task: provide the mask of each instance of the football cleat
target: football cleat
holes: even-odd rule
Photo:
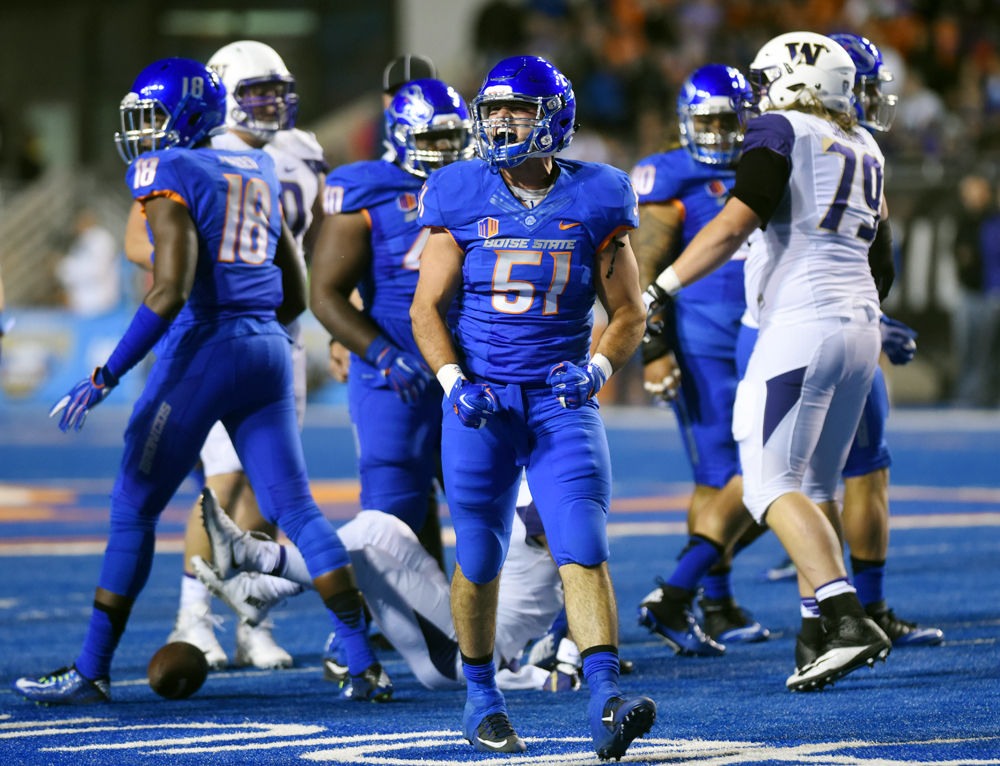
[[[885,660],[891,649],[891,641],[872,619],[848,615],[835,620],[823,618],[825,638],[817,656],[812,661],[797,669],[786,681],[787,688],[792,691],[813,691],[820,690],[864,665],[873,666],[876,660]],[[807,660],[813,648],[797,639],[796,654],[797,662]]]
[[[251,666],[262,669],[282,669],[292,667],[293,659],[290,654],[276,643],[272,634],[273,623],[269,620],[254,626],[243,623],[237,624],[236,635],[236,652],[234,658],[234,664],[238,667]]]
[[[240,571],[243,560],[243,548],[253,539],[249,533],[239,528],[220,506],[216,494],[211,488],[205,487],[201,494],[201,503],[203,523],[211,545],[213,557],[212,564],[219,578],[223,580],[228,579],[233,573]]]
[[[738,643],[751,643],[767,640],[771,633],[737,604],[732,596],[724,599],[701,598],[699,602],[703,617],[704,631],[709,636],[721,644]]]
[[[510,722],[502,695],[496,692],[498,699],[490,701],[484,706],[474,705],[472,699],[467,700],[463,715],[463,726],[464,736],[477,751],[493,753],[499,752],[514,753],[525,752],[527,748],[523,741],[517,734]]]
[[[349,680],[343,682],[340,697],[345,700],[385,702],[391,698],[393,691],[392,682],[380,664],[376,662],[367,668],[360,676],[349,676]]]
[[[649,732],[656,718],[657,707],[654,701],[646,697],[639,696],[624,698],[615,696],[607,700],[599,711],[594,707],[592,702],[590,717],[592,735],[595,748],[599,758],[620,760],[633,740]]]
[[[349,680],[350,676],[348,669],[346,653],[335,633],[331,632],[325,645],[322,658],[324,673],[324,680],[333,682],[342,686]]]
[[[303,586],[285,578],[253,572],[241,572],[225,580],[220,577],[213,566],[197,555],[191,557],[191,565],[200,581],[207,587],[210,592],[229,606],[239,617],[242,622],[252,626],[258,625],[265,619],[268,612],[288,598],[304,591]]]
[[[944,635],[942,629],[931,627],[921,627],[915,623],[898,618],[884,600],[866,605],[865,610],[868,615],[886,634],[892,642],[894,647],[922,645],[937,645],[941,643]]]
[[[210,669],[217,670],[226,667],[229,659],[215,635],[214,628],[221,626],[222,619],[211,613],[209,604],[199,603],[179,610],[176,619],[174,628],[167,638],[167,643],[176,642],[184,642],[192,644],[197,647],[204,653]]]
[[[38,679],[22,677],[12,683],[12,689],[27,699],[42,705],[81,705],[106,703],[111,701],[110,682],[107,677],[92,680],[86,678],[79,673],[74,666],[64,667]]]
[[[725,652],[725,647],[706,635],[696,621],[687,603],[666,594],[663,587],[659,587],[647,595],[638,607],[638,619],[639,623],[661,638],[677,654],[683,656],[722,656]]]

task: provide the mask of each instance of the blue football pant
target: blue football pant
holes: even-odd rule
[[[197,460],[200,448],[213,422],[221,419],[229,431],[266,519],[279,525],[300,549],[313,577],[349,564],[348,554],[311,496],[296,418],[289,341],[285,334],[258,334],[207,342],[188,351],[157,359],[126,428],[124,455],[112,495],[109,539],[98,586],[134,599],[145,585],[151,567],[157,518]]]
[[[441,437],[441,387],[433,382],[418,402],[411,404],[403,403],[391,388],[373,388],[353,373],[348,379],[350,416],[354,425],[358,445],[362,508],[383,511],[399,518],[417,533],[424,526],[428,510],[428,498],[437,469]]]
[[[608,559],[606,525],[611,486],[610,458],[604,426],[594,400],[577,410],[564,409],[547,386],[534,388],[511,385],[491,384],[501,407],[481,430],[462,426],[446,398],[443,403],[442,454],[446,492],[456,536],[456,557],[466,577],[473,583],[488,583],[496,577],[506,557],[522,466],[542,522],[553,559],[560,566],[570,562],[592,567]]]
[[[695,484],[718,488],[725,486],[729,479],[740,472],[738,449],[732,435],[732,415],[738,378],[735,359],[689,354],[679,356],[681,371],[681,389],[678,396],[671,404],[677,418],[685,450],[692,468]]]

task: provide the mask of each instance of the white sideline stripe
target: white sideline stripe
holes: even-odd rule
[[[984,512],[980,513],[953,513],[894,515],[890,517],[890,528],[898,530],[915,529],[989,527],[1000,526],[1000,512]],[[68,541],[0,544],[0,557],[25,556],[66,556],[103,554],[106,543],[105,539],[74,542]],[[628,522],[608,522],[608,538],[656,535],[682,535],[687,533],[687,522],[632,521]],[[183,553],[183,539],[157,540],[156,552]],[[442,539],[446,546],[455,546],[455,535],[453,527],[447,526],[442,529]]]

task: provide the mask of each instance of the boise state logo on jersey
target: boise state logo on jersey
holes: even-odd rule
[[[485,218],[477,221],[478,234],[480,238],[486,239],[494,237],[498,233],[499,227],[499,221],[494,218]]]

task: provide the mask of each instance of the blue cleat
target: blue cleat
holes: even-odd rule
[[[350,676],[348,680],[341,682],[341,689],[340,698],[349,700],[360,701],[387,702],[391,697],[393,692],[393,684],[379,663],[372,663],[360,676]]]
[[[722,599],[703,598],[698,601],[703,615],[704,632],[720,644],[739,643],[750,643],[768,640],[770,632],[738,605],[733,597]]]
[[[680,656],[722,656],[725,652],[725,647],[706,635],[695,619],[688,604],[681,600],[670,596],[660,587],[648,594],[638,607],[638,621],[659,637]]]
[[[592,700],[590,714],[591,731],[595,748],[599,758],[620,760],[633,740],[649,732],[656,718],[656,704],[651,699],[641,696],[625,698],[615,696],[608,699],[600,709],[595,708]]]
[[[881,601],[866,605],[865,610],[868,615],[886,634],[892,642],[894,647],[925,645],[939,645],[943,639],[943,631],[938,628],[930,627],[921,627],[915,623],[898,618],[891,609],[887,607],[886,602]]]
[[[513,728],[508,717],[504,699],[498,690],[493,698],[481,700],[479,704],[474,704],[470,696],[466,703],[463,715],[463,728],[464,736],[477,751],[493,753],[501,752],[510,753],[526,752],[526,745]]]
[[[106,677],[93,680],[87,679],[78,672],[75,666],[61,668],[46,676],[36,679],[22,677],[12,683],[12,688],[28,700],[44,705],[83,705],[111,702],[110,681]]]

